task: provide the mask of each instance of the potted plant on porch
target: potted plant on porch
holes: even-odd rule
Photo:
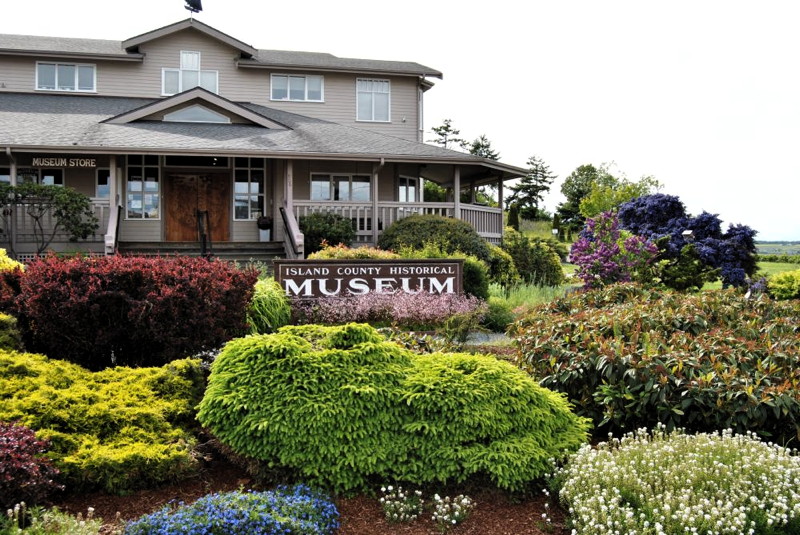
[[[271,216],[263,215],[256,219],[257,226],[259,230],[259,238],[262,242],[271,240],[271,232],[273,223],[273,219]]]

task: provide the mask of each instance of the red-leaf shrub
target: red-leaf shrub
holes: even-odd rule
[[[27,427],[13,423],[0,422],[0,507],[4,510],[22,501],[30,505],[39,503],[54,491],[64,488],[53,480],[60,473],[44,455],[49,445],[46,441],[38,440],[32,430]]]
[[[255,269],[241,270],[227,262],[186,257],[142,257],[60,258],[51,256],[32,263],[20,280],[20,291],[14,310],[26,335],[26,346],[29,350],[72,361],[92,370],[98,370],[111,365],[156,366],[206,350],[217,348],[227,341],[247,331],[246,312],[257,276]]]

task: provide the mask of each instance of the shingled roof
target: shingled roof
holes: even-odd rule
[[[110,119],[162,100],[154,99],[71,95],[49,95],[18,93],[0,93],[0,148],[8,147],[13,151],[104,153],[139,153],[240,155],[302,159],[377,160],[426,164],[457,164],[492,170],[506,178],[523,177],[525,170],[455,151],[249,103],[235,103],[286,128],[268,128],[254,124],[212,124],[167,122],[140,120],[124,124],[108,123]]]

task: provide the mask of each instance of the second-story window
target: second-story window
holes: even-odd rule
[[[39,90],[85,92],[93,92],[96,90],[95,85],[95,66],[88,64],[75,64],[59,63],[37,62],[36,67],[36,88]]]
[[[356,85],[357,101],[357,121],[390,122],[390,80],[368,79],[357,79]]]
[[[162,69],[162,93],[165,95],[171,95],[179,93],[198,86],[214,93],[218,93],[218,71],[214,70],[201,70],[201,53],[194,51],[180,51],[180,69],[168,68]]]
[[[317,102],[323,102],[324,98],[324,82],[322,76],[314,75],[297,75],[271,74],[271,100],[279,100]]]

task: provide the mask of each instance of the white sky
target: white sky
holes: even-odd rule
[[[561,200],[559,185],[578,165],[611,163],[630,179],[652,174],[665,186],[662,192],[680,196],[691,213],[717,212],[725,223],[744,223],[758,230],[759,240],[800,240],[800,64],[800,3],[795,0],[760,1],[718,0],[611,0],[466,0],[340,1],[300,0],[202,0],[204,9],[195,18],[257,48],[328,52],[343,57],[414,61],[444,72],[444,79],[426,94],[425,126],[428,131],[448,117],[469,141],[485,133],[505,163],[525,167],[529,156],[539,155],[558,176],[545,205],[551,212]],[[7,33],[123,40],[189,17],[182,0],[44,0],[24,1],[4,0],[0,32]]]

